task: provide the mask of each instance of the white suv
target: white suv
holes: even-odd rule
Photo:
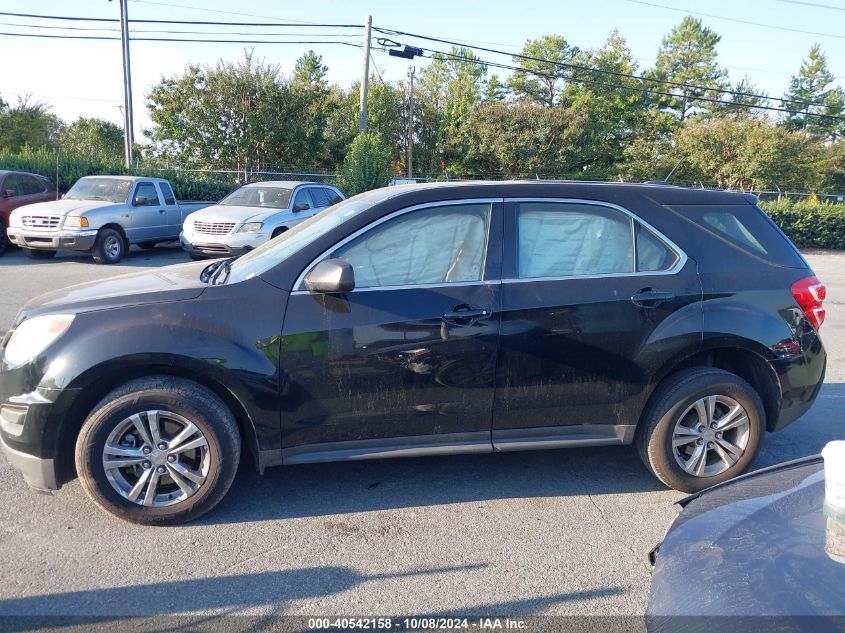
[[[335,187],[316,183],[291,181],[268,181],[248,184],[240,188],[216,204],[191,214],[184,223],[180,238],[183,249],[194,259],[235,255],[240,255],[275,237],[289,228],[344,199],[343,194]]]

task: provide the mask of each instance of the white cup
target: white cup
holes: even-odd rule
[[[825,503],[840,512],[845,512],[845,441],[831,441],[824,448],[821,454],[824,460],[825,486]]]

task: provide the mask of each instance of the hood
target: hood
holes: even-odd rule
[[[665,616],[793,616],[845,614],[845,564],[829,553],[831,539],[845,533],[845,515],[833,513],[825,504],[823,463],[818,457],[789,463],[719,485],[689,501],[668,532],[656,555],[656,563],[647,612],[657,623]]]
[[[233,222],[240,223],[248,220],[253,221],[261,221],[270,215],[286,211],[285,209],[239,206],[219,205],[215,204],[195,212],[189,216],[189,221],[197,220],[202,221],[206,221]]]
[[[199,296],[208,285],[199,280],[201,272],[210,263],[206,262],[194,262],[164,267],[151,271],[138,272],[98,281],[89,282],[54,291],[34,298],[23,307],[16,323],[22,319],[48,313],[75,313],[153,303],[190,300]]]
[[[80,200],[65,199],[61,200],[31,204],[20,207],[13,212],[13,215],[30,215],[34,214],[55,215],[78,215],[86,211],[111,206],[123,206],[118,203],[108,201],[90,200]]]

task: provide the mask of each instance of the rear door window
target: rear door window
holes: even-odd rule
[[[176,203],[175,196],[168,182],[159,182],[159,186],[161,190],[164,200],[165,205],[175,205]]]
[[[760,208],[750,204],[738,204],[736,205],[675,205],[668,208],[698,225],[716,238],[752,255],[780,265],[792,267],[804,267],[806,264],[795,246]]]
[[[31,176],[20,175],[19,178],[21,185],[23,195],[31,195],[43,193],[45,192],[45,187],[39,180]]]
[[[637,272],[654,272],[667,271],[673,268],[678,261],[679,255],[649,230],[638,223],[636,228],[637,268]]]
[[[324,208],[330,206],[330,202],[328,197],[326,194],[326,189],[322,188],[315,188],[310,189],[311,196],[314,202],[316,208]]]
[[[518,277],[522,279],[551,278],[632,273],[634,269],[634,244],[631,217],[617,210],[594,205],[571,203],[530,202],[519,204],[517,214],[518,243],[517,254]]]

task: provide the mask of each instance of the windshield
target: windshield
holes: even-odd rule
[[[386,188],[359,195],[341,202],[296,225],[280,235],[235,260],[232,264],[228,282],[233,283],[246,280],[263,273],[281,263],[319,237],[346,221],[396,193]]]
[[[91,178],[87,177],[79,180],[74,184],[64,197],[65,199],[82,200],[97,200],[108,201],[116,203],[125,203],[128,198],[132,183],[132,181],[128,180],[108,178]]]
[[[292,190],[287,188],[254,186],[246,186],[237,190],[222,200],[217,204],[227,206],[241,206],[271,208],[284,209],[288,208],[290,202]]]

